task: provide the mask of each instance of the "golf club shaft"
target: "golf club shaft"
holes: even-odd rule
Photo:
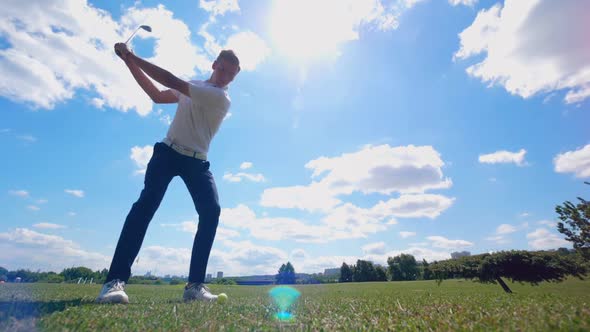
[[[137,32],[138,31],[140,27],[139,26],[125,42],[125,44],[127,44]],[[119,56],[121,56],[120,52],[117,49],[116,54]]]

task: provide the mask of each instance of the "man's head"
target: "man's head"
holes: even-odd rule
[[[239,60],[238,58],[232,50],[222,50],[215,61],[214,61],[212,66],[213,70],[210,80],[213,84],[219,87],[224,87],[228,85],[235,77],[240,71]]]

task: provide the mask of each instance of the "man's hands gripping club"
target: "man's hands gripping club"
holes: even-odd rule
[[[116,54],[123,60],[125,61],[127,60],[127,56],[132,52],[128,47],[126,43],[123,43],[119,42],[114,45],[114,49]]]

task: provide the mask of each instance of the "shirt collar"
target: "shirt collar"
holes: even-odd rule
[[[207,80],[202,81],[204,82],[204,84],[214,87],[216,87],[216,86]],[[219,89],[224,89],[222,90],[227,91],[229,86],[229,84],[224,87]]]

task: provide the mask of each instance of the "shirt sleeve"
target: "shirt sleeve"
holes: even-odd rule
[[[206,107],[207,109],[225,112],[229,109],[230,101],[227,95],[224,90],[216,87],[208,86],[203,86],[199,85],[189,82],[189,90],[190,96],[193,102],[200,104]]]
[[[177,90],[173,89],[170,89],[171,92],[178,98],[180,98],[181,93]]]

